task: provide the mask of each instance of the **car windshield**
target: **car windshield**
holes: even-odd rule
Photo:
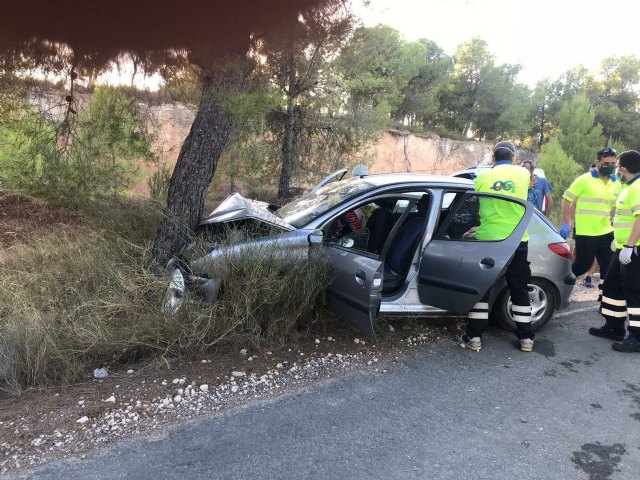
[[[289,224],[297,228],[301,228],[315,218],[323,214],[335,206],[364,191],[371,189],[375,186],[366,180],[366,178],[349,178],[351,179],[341,181],[333,182],[313,192],[308,193],[296,199],[277,210],[275,214]]]

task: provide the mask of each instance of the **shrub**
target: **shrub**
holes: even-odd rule
[[[226,259],[223,282],[224,290],[218,302],[208,307],[189,305],[177,315],[161,315],[160,308],[168,282],[166,278],[154,275],[146,269],[148,246],[135,244],[111,231],[60,227],[49,234],[4,250],[0,256],[0,378],[9,390],[24,386],[67,383],[89,374],[93,368],[159,355],[191,354],[205,350],[223,341],[282,343],[324,321],[317,309],[330,273],[323,259],[283,253],[281,249],[246,251],[240,257],[229,254]]]
[[[139,158],[150,160],[154,158],[151,148],[153,137],[150,119],[134,100],[129,99],[119,90],[113,87],[101,87],[96,89],[87,107],[76,114],[68,114],[61,123],[57,123],[47,117],[46,113],[35,112],[25,101],[18,116],[0,131],[0,177],[5,177],[11,187],[60,204],[73,205],[83,204],[88,199],[122,194],[130,185],[136,170],[131,160]]]

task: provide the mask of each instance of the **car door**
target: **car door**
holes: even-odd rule
[[[423,251],[418,276],[418,292],[421,303],[461,314],[469,312],[475,303],[481,299],[485,293],[504,273],[507,265],[522,240],[533,212],[533,206],[529,203],[508,196],[474,192],[463,193],[454,203],[443,222],[439,225],[433,238]],[[513,213],[509,218],[518,222],[514,229],[511,223],[507,231],[489,227],[496,224],[497,212],[509,210]],[[481,224],[480,205],[485,207],[483,230],[479,230]],[[487,236],[488,231],[493,233]]]
[[[327,256],[334,270],[334,279],[327,289],[327,302],[330,308],[343,320],[351,324],[368,336],[374,336],[374,325],[380,307],[383,275],[383,262],[374,256],[353,249],[354,245],[351,238],[347,235],[338,242],[330,242],[320,246],[322,250]]]

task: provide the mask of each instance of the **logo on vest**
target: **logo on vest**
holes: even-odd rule
[[[495,191],[510,191],[515,190],[516,187],[513,181],[496,181],[490,188]]]

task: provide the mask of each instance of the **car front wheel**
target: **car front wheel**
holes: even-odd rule
[[[533,330],[538,331],[548,322],[553,315],[556,306],[557,294],[555,289],[551,283],[543,279],[537,278],[533,278],[529,286],[529,296],[532,309],[532,316]],[[494,304],[493,311],[495,320],[497,325],[501,328],[511,331],[516,331],[516,325],[511,313],[511,307],[512,305],[510,291],[506,287]]]

